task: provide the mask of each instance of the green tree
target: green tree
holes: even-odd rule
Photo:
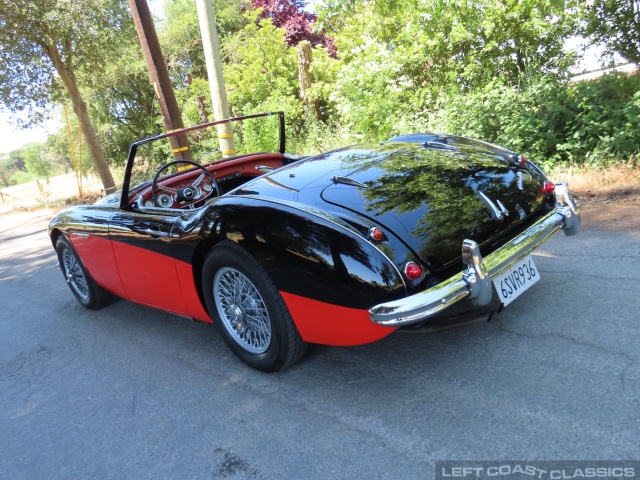
[[[54,134],[49,135],[43,145],[43,154],[47,161],[52,164],[54,174],[68,173],[74,169],[70,148],[68,135],[66,126],[61,128]],[[77,125],[71,128],[77,133],[73,134],[74,140],[74,149],[78,147],[77,130]]]
[[[113,46],[115,57],[104,69],[99,81],[90,86],[83,87],[82,92],[91,99],[89,110],[106,154],[117,165],[122,165],[125,161],[129,146],[135,140],[158,133],[164,128],[152,85],[149,78],[149,73],[143,58],[140,45],[135,37],[123,39],[119,44]]]
[[[191,0],[166,0],[164,7],[164,16],[158,26],[159,37],[163,51],[167,59],[167,64],[176,84],[182,84],[188,76],[205,79],[207,75],[198,17],[195,1]],[[243,8],[243,0],[213,0],[213,7],[215,12],[217,31],[222,42],[231,35],[242,29],[246,22],[242,14]]]
[[[287,118],[287,137],[292,138],[299,132],[304,120],[303,115],[304,110],[300,95],[297,68],[297,53],[295,48],[289,48],[285,41],[285,30],[274,26],[269,18],[258,21],[260,9],[245,13],[248,22],[245,28],[228,39],[223,45],[224,53],[229,60],[223,67],[230,108],[233,116],[268,111],[283,110]],[[262,132],[253,131],[253,125],[257,126],[256,121],[243,125],[244,148],[257,150],[272,149],[277,136],[275,123],[268,128],[263,126]]]
[[[640,0],[596,0],[581,3],[581,10],[584,17],[583,34],[590,37],[597,43],[605,45],[609,54],[617,53],[630,62],[640,63]]]
[[[10,152],[7,154],[0,154],[0,180],[5,187],[30,181],[34,179],[33,175],[27,172],[25,164],[25,159],[24,150],[21,148]]]
[[[275,98],[290,97],[298,97],[299,88],[297,76],[297,55],[295,49],[289,49],[284,39],[285,31],[274,26],[269,18],[257,21],[258,11],[246,13],[250,21],[245,28],[224,44],[224,52],[230,61],[224,67],[225,78],[230,95],[230,102],[243,113],[253,113],[256,107]]]
[[[15,183],[21,183],[24,181],[30,181],[34,179],[46,179],[63,172],[69,168],[68,159],[60,154],[58,141],[62,138],[55,135],[50,135],[44,143],[38,142],[34,142],[26,144],[18,150],[13,151],[8,154],[2,154],[0,161],[0,180],[5,187]]]
[[[409,0],[401,2],[368,2],[363,0],[339,1],[326,4],[320,15],[321,25],[335,36],[339,54],[344,66],[337,79],[332,99],[343,119],[358,132],[376,138],[383,138],[404,128],[412,118],[418,118],[435,106],[438,98],[448,91],[469,92],[498,79],[515,87],[529,75],[563,76],[572,59],[563,52],[564,39],[571,34],[572,19],[555,0],[464,0],[453,2],[442,0]]]
[[[125,3],[117,0],[41,0],[37,2],[26,0],[4,0],[0,5],[0,34],[4,40],[0,44],[0,100],[5,107],[13,111],[31,111],[33,118],[38,119],[37,110],[62,97],[62,92],[66,92],[72,103],[74,111],[81,125],[97,171],[106,190],[111,191],[116,187],[79,86],[79,78],[91,85],[92,79],[97,79],[109,61],[115,45],[125,37],[134,35],[132,20]]]
[[[53,164],[46,159],[44,155],[44,145],[38,142],[34,142],[25,145],[19,150],[24,158],[27,172],[36,178],[41,179],[49,178],[53,172]]]
[[[11,185],[10,179],[15,170],[15,166],[14,166],[12,161],[8,154],[4,153],[0,153],[0,182],[2,182],[2,187],[7,187]]]
[[[13,166],[18,170],[22,171],[26,171],[25,160],[20,149],[9,152],[9,158]]]
[[[497,81],[465,95],[448,94],[440,97],[437,108],[424,117],[423,130],[448,132],[485,140],[507,147],[532,159],[541,166],[550,167],[559,163],[571,163],[596,165],[616,161],[627,161],[637,156],[640,149],[640,75],[611,74],[594,80],[575,83],[551,78],[540,78],[515,88]]]

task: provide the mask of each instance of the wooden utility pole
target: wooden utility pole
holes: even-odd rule
[[[146,0],[128,0],[129,5],[146,62],[160,107],[167,132],[183,128],[183,122],[164,59],[148,5]],[[189,160],[193,159],[185,133],[169,138],[176,160]]]
[[[313,76],[310,70],[310,67],[312,63],[312,49],[310,43],[307,41],[302,41],[297,44],[298,62],[298,68],[299,78],[301,97],[305,106],[308,107],[308,92],[313,82]],[[314,104],[315,112],[318,120],[321,120],[319,102],[315,99]]]
[[[229,111],[222,69],[222,64],[213,8],[210,0],[196,0],[199,21],[211,94],[215,121],[229,118]],[[233,156],[236,152],[235,142],[231,122],[217,125],[220,148],[223,157]]]

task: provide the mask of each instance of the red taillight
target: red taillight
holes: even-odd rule
[[[555,184],[551,182],[547,181],[545,181],[542,185],[541,189],[543,194],[548,195],[550,195],[554,193],[555,189]]]
[[[369,231],[369,238],[374,241],[378,242],[382,240],[384,237],[384,235],[381,229],[377,227],[372,227]]]
[[[517,158],[517,163],[522,166],[527,162],[527,158],[523,155],[519,155]]]
[[[421,266],[415,262],[410,261],[405,264],[404,273],[408,279],[413,280],[420,278],[423,274],[423,270]]]

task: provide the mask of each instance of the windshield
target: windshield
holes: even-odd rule
[[[207,165],[227,159],[258,153],[284,153],[284,118],[282,112],[271,112],[242,117],[190,127],[134,142],[131,147],[122,184],[122,207],[128,205],[135,193],[152,182],[155,176],[157,182],[163,179],[197,167],[192,164]],[[219,137],[225,135],[218,130],[222,124],[231,124],[235,142],[235,153],[222,152]]]

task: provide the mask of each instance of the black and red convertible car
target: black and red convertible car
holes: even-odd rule
[[[523,156],[497,146],[459,136],[419,133],[399,136],[378,144],[361,144],[303,158],[285,154],[284,115],[278,112],[231,119],[240,145],[261,146],[251,121],[273,121],[274,153],[249,153],[221,159],[216,150],[218,121],[141,140],[131,145],[121,190],[91,205],[69,208],[54,216],[48,229],[67,283],[81,304],[92,309],[106,306],[112,295],[216,325],[231,350],[248,365],[264,371],[279,371],[300,359],[308,343],[347,346],[374,342],[400,329],[417,330],[479,313],[487,316],[511,302],[541,277],[530,253],[559,229],[572,236],[581,228],[578,208],[565,183],[551,183],[537,166]],[[168,137],[186,137],[193,162],[175,161]]]

